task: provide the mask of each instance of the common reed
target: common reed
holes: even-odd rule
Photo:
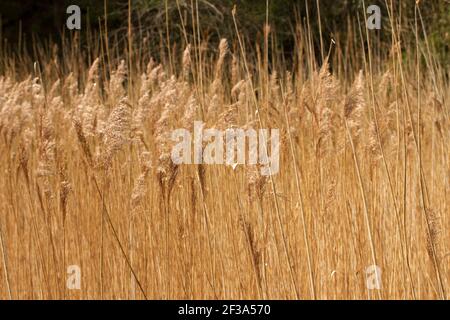
[[[277,48],[270,46],[274,29],[261,25],[262,44],[257,42],[253,51],[246,47],[236,22],[236,39],[220,39],[218,48],[210,48],[207,38],[195,31],[178,42],[176,51],[161,34],[161,50],[167,53],[151,58],[151,49],[139,59],[131,39],[124,54],[108,48],[109,57],[92,48],[91,64],[65,69],[60,65],[73,66],[69,53],[59,66],[54,57],[43,54],[35,64],[3,70],[0,80],[0,282],[0,299],[184,298],[356,299],[448,299],[450,266],[449,131],[449,69],[434,62],[423,25],[416,24],[417,44],[402,44],[395,11],[388,11],[393,40],[389,55],[377,56],[373,35],[355,30],[352,39],[335,40],[327,55],[322,40],[320,54],[309,39],[308,26],[299,23],[293,36],[299,40],[292,62],[286,62]],[[178,165],[171,160],[172,130],[182,128],[192,131],[194,121],[203,121],[206,128],[280,128],[281,136],[280,173],[262,177],[256,165]],[[66,288],[67,267],[75,264],[81,268],[81,290]],[[368,289],[366,270],[376,264],[381,270],[381,290]],[[348,60],[342,59],[342,52],[350,52]],[[81,55],[74,46],[70,52]]]

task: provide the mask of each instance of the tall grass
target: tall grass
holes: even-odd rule
[[[450,266],[449,137],[449,94],[448,68],[435,61],[417,5],[412,30],[417,41],[409,47],[402,43],[401,17],[388,1],[389,29],[392,35],[392,47],[383,54],[375,33],[365,29],[363,11],[344,40],[336,32],[331,48],[323,48],[325,33],[321,29],[320,52],[315,52],[308,19],[295,27],[296,55],[286,62],[270,26],[269,14],[262,29],[263,40],[250,49],[235,19],[235,39],[223,39],[215,51],[201,32],[201,18],[195,8],[190,18],[180,13],[181,26],[189,18],[194,27],[191,35],[184,29],[184,43],[170,43],[169,20],[161,29],[161,48],[145,48],[146,40],[133,32],[130,19],[127,42],[108,42],[106,19],[101,34],[92,34],[86,50],[81,47],[78,35],[68,35],[60,49],[34,41],[34,53],[14,54],[2,46],[0,88],[0,298],[8,299],[83,299],[106,298],[143,299],[179,298],[360,299],[448,299]],[[193,129],[193,121],[201,120],[210,128],[280,128],[282,136],[280,173],[269,177],[261,176],[256,165],[175,165],[171,160],[171,130],[179,128]],[[74,264],[81,267],[81,290],[67,289],[67,267]],[[381,272],[381,290],[370,290],[366,285],[368,266],[379,265]],[[157,50],[160,62],[150,56]]]

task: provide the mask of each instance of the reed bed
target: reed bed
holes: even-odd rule
[[[181,49],[161,46],[159,58],[152,58],[140,39],[131,39],[122,53],[109,47],[102,33],[92,40],[87,60],[76,39],[68,40],[63,56],[37,45],[38,58],[24,54],[18,57],[2,52],[0,96],[0,299],[33,299],[448,299],[450,290],[450,206],[449,111],[450,87],[447,67],[436,64],[419,18],[415,20],[416,43],[407,47],[401,41],[401,32],[391,11],[392,47],[383,55],[377,55],[376,38],[360,24],[347,39],[336,38],[320,60],[315,60],[307,25],[298,25],[294,35],[298,40],[295,56],[289,64],[271,43],[275,35],[267,24],[263,29],[264,41],[250,50],[235,24],[236,39],[221,39],[218,49],[208,47],[206,40],[193,33]],[[210,128],[278,128],[281,133],[280,173],[262,177],[256,165],[175,165],[171,160],[171,131],[178,128],[192,129],[196,119]],[[81,267],[81,288],[75,291],[66,287],[68,265]],[[367,288],[367,268],[376,265],[382,270],[380,290]]]

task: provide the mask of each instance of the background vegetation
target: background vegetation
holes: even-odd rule
[[[212,47],[216,47],[221,37],[230,39],[234,37],[234,30],[231,14],[232,7],[236,4],[239,9],[238,21],[243,37],[253,42],[262,39],[262,27],[265,23],[267,10],[269,15],[271,28],[276,34],[275,45],[283,46],[286,57],[292,56],[295,45],[294,33],[295,25],[299,23],[305,24],[308,17],[313,41],[316,48],[320,48],[320,35],[322,34],[324,48],[328,48],[333,37],[337,32],[343,39],[348,32],[354,30],[358,17],[363,21],[363,0],[345,0],[341,1],[321,0],[270,0],[266,8],[266,0],[166,0],[132,0],[132,16],[133,30],[148,37],[152,48],[160,40],[161,32],[166,32],[166,17],[170,18],[168,29],[172,43],[180,43],[183,39],[182,24],[179,16],[184,17],[184,26],[190,35],[192,30],[191,7],[198,8],[200,19],[200,30],[204,39],[208,39]],[[127,28],[128,0],[64,0],[60,1],[50,0],[35,1],[31,0],[18,1],[1,1],[0,10],[3,38],[7,38],[12,50],[17,49],[18,41],[31,48],[31,37],[38,37],[41,41],[50,38],[61,44],[61,35],[68,32],[63,29],[67,15],[64,10],[71,4],[79,4],[83,15],[83,31],[79,34],[85,47],[89,39],[88,33],[98,31],[105,18],[105,7],[111,39],[117,35],[122,35]],[[434,49],[438,60],[444,63],[449,64],[450,22],[449,0],[426,1],[420,10],[427,30],[430,43]],[[410,30],[413,24],[415,1],[403,1],[393,0],[393,5],[398,8],[401,18],[399,22],[405,30]],[[388,50],[392,40],[389,33],[389,19],[384,0],[366,0],[364,5],[377,4],[382,8],[383,24],[383,31],[377,33],[384,50]],[[403,42],[414,42],[413,32],[405,32]]]

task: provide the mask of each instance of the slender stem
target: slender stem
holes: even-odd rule
[[[4,270],[9,299],[12,300],[12,296],[10,282],[8,269],[7,265],[7,261],[6,250],[4,244],[2,230],[0,224],[0,247],[3,259],[3,268]]]

